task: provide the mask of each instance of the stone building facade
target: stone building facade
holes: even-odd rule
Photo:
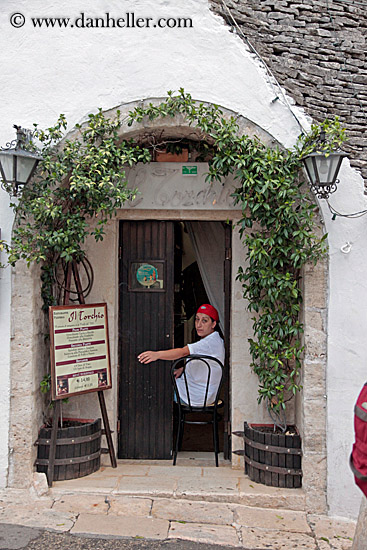
[[[10,141],[14,122],[30,129],[35,121],[42,127],[52,126],[61,111],[66,117],[70,137],[75,126],[99,108],[112,115],[118,107],[124,114],[137,105],[160,101],[169,89],[184,88],[194,99],[222,106],[225,116],[236,115],[244,132],[291,149],[302,129],[310,129],[310,117],[317,121],[337,113],[347,126],[352,167],[346,159],[341,168],[339,189],[331,201],[340,212],[356,212],[367,208],[363,178],[353,167],[364,170],[365,139],[361,104],[367,100],[362,81],[366,74],[363,48],[365,16],[357,0],[309,1],[242,1],[188,0],[182,4],[172,0],[142,0],[136,8],[126,0],[111,0],[108,4],[109,16],[117,18],[133,11],[145,17],[186,18],[192,21],[191,27],[121,28],[33,27],[32,17],[70,17],[72,21],[83,13],[94,17],[105,16],[104,2],[91,5],[87,0],[80,0],[77,10],[72,0],[21,2],[19,9],[26,19],[23,28],[10,25],[14,2],[4,0],[0,16],[3,58],[0,64],[3,92],[8,101],[0,104],[0,144]],[[359,494],[353,485],[347,462],[353,436],[353,403],[365,376],[365,335],[367,331],[367,248],[365,244],[367,217],[332,220],[326,203],[319,201],[319,231],[328,233],[329,254],[325,261],[305,269],[303,316],[305,324],[305,350],[302,393],[290,414],[303,435],[305,503],[308,509],[343,516],[356,516],[359,505]],[[0,444],[0,486],[29,487],[32,475],[35,450],[33,444],[43,415],[39,386],[47,361],[42,330],[39,272],[19,263],[13,271],[8,268],[0,272],[0,337],[2,342],[0,412],[2,418]],[[122,209],[108,226],[103,246],[88,241],[88,252],[95,266],[96,282],[90,301],[108,303],[114,388],[105,395],[113,427],[117,419],[118,322],[117,271],[119,221],[152,219],[191,220],[237,220],[238,213],[227,203],[221,212],[209,207],[168,205],[164,208]],[[264,422],[267,412],[256,404],[257,379],[251,370],[247,339],[250,335],[250,319],[235,272],[245,256],[238,232],[234,232],[231,309],[231,337],[232,430],[243,428],[243,421]],[[3,239],[10,240],[13,221],[8,196],[0,189],[0,225]],[[98,416],[98,409],[85,395],[70,401],[69,415]],[[180,116],[165,123],[172,136],[183,136],[191,130]],[[281,89],[244,37],[250,41],[281,85]],[[158,130],[145,121],[134,130],[138,133]],[[244,36],[231,32],[235,26],[226,5]],[[121,128],[121,138],[130,136],[131,128]],[[342,42],[340,48],[334,44],[334,32]],[[28,63],[24,62],[24,43],[27,47]]]
[[[268,0],[210,0],[211,8],[223,17],[226,22],[244,41],[248,40],[268,66],[276,79],[297,105],[301,106],[314,121],[321,121],[328,117],[339,116],[342,124],[347,130],[348,142],[345,146],[353,167],[359,168],[366,180],[367,174],[367,66],[366,61],[367,15],[365,3],[361,1],[345,0]]]

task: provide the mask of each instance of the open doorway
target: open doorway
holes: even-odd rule
[[[219,222],[209,222],[188,221],[175,223],[175,268],[174,285],[175,289],[174,298],[174,347],[182,347],[199,339],[195,330],[195,315],[199,306],[205,303],[211,303],[220,313],[219,332],[222,338],[226,340],[224,332],[225,304],[225,291],[224,278],[225,262],[222,257],[226,242],[226,224]],[[182,451],[200,452],[213,451],[213,442],[212,427],[206,424],[200,425],[186,424],[185,429],[185,434],[182,444]],[[219,424],[219,434],[220,452],[224,451],[224,434],[226,415],[222,415]],[[224,384],[221,397],[224,402],[228,402],[228,384]],[[205,421],[207,415],[203,414],[201,419],[195,419]]]
[[[171,457],[173,445],[173,394],[168,363],[162,360],[144,366],[137,361],[137,355],[145,350],[168,349],[172,347],[182,347],[195,339],[194,318],[197,308],[203,303],[212,303],[219,311],[221,328],[226,347],[226,361],[223,386],[224,416],[220,426],[220,444],[225,458],[229,458],[230,441],[229,338],[231,239],[231,226],[223,222],[182,222],[146,220],[142,221],[121,221],[120,226],[119,304],[119,423],[118,458],[167,459]],[[212,451],[211,433],[200,433],[193,431],[185,433],[183,450],[198,451]],[[210,252],[206,239],[215,244]],[[154,279],[154,284],[150,284],[150,278]]]

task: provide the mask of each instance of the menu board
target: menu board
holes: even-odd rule
[[[112,388],[111,377],[107,312],[107,307],[105,303],[96,304],[64,306],[53,306],[49,308],[51,343],[51,378],[53,399],[60,399],[81,394]]]

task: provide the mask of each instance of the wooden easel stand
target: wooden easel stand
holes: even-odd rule
[[[56,400],[53,417],[49,454],[49,459],[47,473],[48,486],[51,487],[53,482],[56,452],[56,448],[58,425],[61,414],[61,400]],[[70,301],[70,294],[71,276],[73,275],[74,280],[78,295],[79,304],[85,304],[85,300],[82,289],[77,262],[74,259],[68,266],[66,277],[63,305],[69,305]],[[106,436],[107,443],[112,467],[116,468],[117,464],[112,437],[103,390],[98,392],[98,396],[104,428],[101,433]]]

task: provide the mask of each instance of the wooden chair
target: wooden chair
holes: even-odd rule
[[[216,466],[218,466],[219,443],[218,430],[218,420],[221,418],[218,413],[218,409],[222,408],[225,404],[219,398],[223,377],[223,365],[217,358],[205,355],[199,355],[193,354],[174,361],[171,367],[171,377],[174,390],[175,400],[178,410],[178,424],[176,438],[175,448],[173,452],[173,465],[176,465],[177,454],[181,447],[185,424],[205,425],[212,424],[213,428],[213,438]],[[208,369],[208,373],[204,398],[202,406],[195,406],[191,405],[190,390],[186,375],[186,369],[188,364],[193,360],[203,362]],[[211,374],[211,367],[208,360],[216,362],[220,367],[221,371],[221,375],[214,403],[207,403],[208,392]],[[174,372],[182,367],[183,369],[181,376],[184,379],[188,402],[182,402],[179,393]],[[185,415],[194,415],[197,413],[204,413],[210,415],[210,419],[206,421],[200,420],[201,421],[187,420]]]

